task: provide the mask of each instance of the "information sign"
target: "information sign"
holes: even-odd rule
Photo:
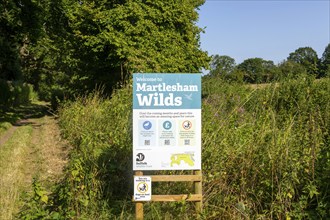
[[[134,200],[137,201],[150,201],[151,199],[151,177],[149,176],[134,176]]]
[[[201,74],[142,74],[133,74],[133,170],[201,170]]]

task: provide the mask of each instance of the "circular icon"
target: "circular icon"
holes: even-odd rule
[[[171,129],[172,125],[173,124],[169,121],[165,121],[163,124],[163,128],[167,130]]]
[[[136,161],[140,161],[139,162],[144,160],[145,159],[145,155],[142,153],[138,153],[136,156]]]
[[[143,124],[143,128],[146,130],[150,130],[152,126],[152,123],[149,121],[145,121]]]
[[[142,193],[146,193],[148,190],[148,184],[145,182],[140,182],[139,184],[138,182],[137,188],[138,192]]]
[[[189,121],[185,121],[182,123],[182,127],[186,130],[188,130],[192,127],[192,123]]]

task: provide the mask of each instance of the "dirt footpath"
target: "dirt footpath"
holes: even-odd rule
[[[60,179],[64,167],[67,162],[68,149],[66,143],[61,139],[58,125],[54,117],[46,115],[38,118],[30,118],[22,120],[17,123],[0,137],[0,219],[13,219],[15,215],[19,210],[22,204],[21,199],[23,193],[28,192],[32,190],[32,182],[33,178],[37,178],[40,183],[48,189]]]

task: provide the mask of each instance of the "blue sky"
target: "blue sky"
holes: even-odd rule
[[[205,4],[200,7],[198,26],[205,29],[205,33],[201,33],[201,48],[209,53],[209,55],[227,55],[235,59],[236,63],[238,64],[249,58],[259,57],[268,60],[272,60],[276,64],[286,59],[290,53],[301,47],[311,46],[318,53],[319,58],[330,41],[330,0],[316,1],[318,0],[308,1],[286,0],[269,1],[265,0],[255,1],[242,1],[206,0]]]

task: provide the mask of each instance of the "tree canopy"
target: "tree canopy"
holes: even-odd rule
[[[320,66],[321,74],[319,75],[324,76],[330,76],[330,42],[326,47],[324,51],[320,60]]]
[[[10,0],[6,1],[1,1],[0,10],[0,79],[14,80],[18,80],[22,79],[21,66],[21,58],[26,55],[26,48],[29,43],[36,42],[40,35],[41,29],[41,24],[39,14],[41,11],[41,7],[35,1],[27,0],[15,1]]]
[[[95,88],[96,83],[104,85],[109,89],[119,81],[126,79],[133,72],[201,72],[202,68],[208,67],[209,58],[206,52],[200,49],[199,35],[203,30],[196,25],[198,18],[198,8],[205,2],[201,0],[187,0],[173,1],[150,0],[142,1],[124,0],[120,1],[110,0],[93,1],[89,0],[82,1],[62,0],[49,1],[23,0],[17,3],[13,0],[8,0],[0,10],[1,16],[1,27],[0,43],[1,51],[11,51],[11,53],[3,52],[0,56],[0,62],[1,77],[8,80],[20,69],[9,71],[10,67],[22,65],[24,78],[41,90],[47,90],[56,88],[64,90],[86,90]],[[6,43],[4,39],[9,39],[9,35],[13,38],[12,42]],[[18,65],[9,65],[7,61],[16,62]],[[25,56],[19,56],[19,51],[25,51]]]
[[[310,47],[302,47],[289,54],[288,60],[291,61],[298,63],[302,65],[306,68],[307,72],[311,74],[317,74],[318,70],[318,58],[317,54],[314,49],[313,49]]]
[[[56,0],[52,1],[46,0],[7,0],[1,2],[0,13],[0,79],[13,81],[17,80],[29,82],[40,92],[41,97],[49,98],[51,93],[64,91],[71,94],[88,91],[94,89],[96,85],[103,85],[109,92],[118,82],[122,82],[134,72],[201,72],[203,68],[211,68],[210,75],[215,76],[219,75],[233,81],[243,81],[251,83],[269,82],[281,75],[297,75],[306,71],[319,77],[329,75],[330,69],[330,47],[326,47],[321,59],[318,59],[316,52],[310,47],[301,47],[290,54],[285,62],[277,66],[271,61],[264,60],[260,58],[249,58],[237,66],[234,59],[225,55],[216,55],[211,58],[200,47],[200,34],[203,30],[196,25],[198,18],[198,10],[205,0],[182,0],[178,1],[146,0],[102,0],[98,1],[90,0]]]
[[[273,61],[265,60],[261,58],[250,58],[245,60],[240,64],[238,65],[238,69],[243,71],[245,73],[244,76],[244,81],[251,83],[256,83],[269,82],[273,76],[272,72],[274,71],[276,66],[274,65]]]
[[[236,66],[235,59],[232,58],[232,57],[224,55],[223,56],[217,55],[213,55],[212,58],[210,65],[210,74],[213,75],[224,75],[229,74],[233,72]]]
[[[285,78],[289,77],[290,78],[294,78],[298,77],[298,76],[303,74],[307,74],[306,68],[302,65],[298,63],[289,60],[285,60],[287,61],[284,61],[278,65],[280,72],[281,76]]]
[[[199,15],[194,9],[200,5],[193,1],[169,1],[165,2],[159,1],[122,1],[122,3],[118,3],[106,1],[84,1],[82,4],[78,2],[66,6],[68,13],[68,22],[74,38],[76,41],[75,49],[79,50],[79,56],[83,56],[78,64],[79,68],[84,70],[91,77],[98,81],[103,81],[108,78],[125,78],[126,75],[132,72],[200,72],[202,67],[206,66],[208,59],[207,54],[199,49],[199,34],[202,30],[195,25]]]
[[[299,76],[306,74],[311,74],[318,78],[323,77],[330,76],[330,44],[328,44],[320,59],[318,57],[316,52],[310,47],[301,47],[289,54],[287,59],[275,65],[273,61],[260,58],[248,58],[236,66],[235,60],[229,56],[225,55],[213,55],[210,64],[210,69],[209,76],[213,77],[218,76],[228,81],[252,83],[267,83],[276,80],[280,80],[288,78],[299,78]]]

